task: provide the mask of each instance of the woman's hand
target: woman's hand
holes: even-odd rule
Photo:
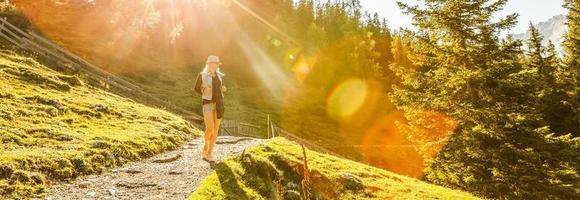
[[[226,92],[227,90],[226,86],[222,86],[221,89],[222,92]]]

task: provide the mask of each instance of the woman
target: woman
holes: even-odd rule
[[[198,74],[195,87],[195,91],[202,95],[202,105],[205,128],[205,137],[204,148],[202,154],[203,160],[209,162],[213,162],[212,153],[213,148],[217,139],[217,135],[219,131],[221,119],[223,118],[224,112],[223,92],[225,92],[226,88],[223,84],[223,77],[225,76],[220,70],[221,63],[218,56],[212,56],[214,55],[208,57],[206,64],[202,72]]]

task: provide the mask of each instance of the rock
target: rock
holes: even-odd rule
[[[142,170],[136,169],[132,168],[134,169],[128,169],[124,170],[125,173],[134,174],[139,174],[144,172],[140,171]]]
[[[0,93],[0,98],[14,98],[14,95],[10,93]]]
[[[74,119],[70,118],[68,119],[62,120],[66,123],[69,124],[73,124],[74,123]]]
[[[299,200],[302,198],[300,192],[299,185],[294,182],[288,182],[284,187],[284,199],[287,200]]]
[[[35,100],[39,103],[46,105],[52,106],[57,109],[59,110],[63,110],[64,109],[64,105],[58,100],[47,98],[42,97],[40,96],[36,95],[32,97],[25,97],[25,99],[31,100]]]
[[[103,141],[101,141],[97,140],[97,141],[92,142],[92,148],[97,148],[102,149],[106,148],[110,146],[107,142]]]
[[[83,181],[79,183],[78,186],[80,188],[88,188],[91,184],[91,182],[87,181]]]
[[[97,193],[93,191],[91,191],[85,194],[87,195],[85,196],[90,197],[96,197],[97,195]]]
[[[251,165],[253,163],[253,159],[250,154],[248,154],[242,153],[242,161],[244,164]]]
[[[162,190],[165,189],[165,186],[159,185],[155,188],[158,190]]]
[[[160,117],[156,116],[151,116],[147,118],[148,120],[158,122],[162,122]]]
[[[170,175],[176,175],[183,174],[183,172],[176,170],[171,170],[167,173]]]
[[[299,190],[298,185],[296,183],[292,182],[288,182],[284,187],[284,190],[288,191],[289,190]]]
[[[117,183],[116,184],[117,187],[122,187],[130,189],[136,188],[147,187],[153,187],[158,185],[154,183],[139,183],[123,181],[121,181]]]
[[[302,199],[301,194],[297,191],[292,190],[288,190],[284,192],[284,199],[287,200],[300,200]]]
[[[5,164],[0,164],[0,179],[2,179],[7,178],[11,176],[15,170],[15,167],[13,165]]]
[[[123,164],[127,162],[128,161],[124,158],[120,156],[117,156],[116,159],[118,163],[122,163]]]
[[[161,158],[151,161],[154,163],[167,163],[172,162],[181,158],[182,156],[181,154],[177,154],[177,155],[171,157],[165,158]]]
[[[359,191],[365,188],[364,187],[362,180],[357,176],[353,174],[349,173],[342,173],[341,176],[341,178],[344,184],[344,189],[354,191]]]
[[[59,79],[67,83],[71,86],[80,86],[84,85],[82,81],[76,76],[61,75],[57,77],[59,78]]]
[[[75,138],[74,137],[68,134],[63,134],[56,136],[55,140],[56,139],[58,141],[71,141]]]
[[[199,144],[195,142],[190,142],[186,144],[188,144],[188,145],[192,146],[196,146]]]
[[[111,196],[115,196],[116,192],[116,190],[114,189],[109,189],[108,192]]]
[[[108,113],[109,112],[109,108],[107,106],[100,104],[95,104],[93,107],[93,108],[95,111]]]

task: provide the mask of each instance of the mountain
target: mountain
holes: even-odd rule
[[[557,15],[547,20],[547,21],[534,24],[540,32],[544,37],[543,45],[547,45],[550,40],[555,44],[557,50],[561,53],[563,52],[562,45],[567,28],[566,21],[566,17],[563,15]],[[516,39],[527,40],[531,34],[528,32],[524,33],[516,34],[511,35]]]

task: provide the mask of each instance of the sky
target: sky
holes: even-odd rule
[[[509,0],[504,10],[498,13],[499,16],[504,16],[513,13],[519,13],[520,15],[518,19],[519,22],[510,33],[523,33],[527,30],[530,21],[535,24],[539,22],[547,21],[551,17],[561,14],[566,14],[567,10],[562,7],[564,0]],[[376,12],[381,16],[386,18],[390,27],[393,29],[406,28],[412,28],[411,17],[404,15],[396,3],[397,0],[360,0],[364,9],[372,13]],[[417,0],[398,0],[399,1],[413,5],[417,4]]]

